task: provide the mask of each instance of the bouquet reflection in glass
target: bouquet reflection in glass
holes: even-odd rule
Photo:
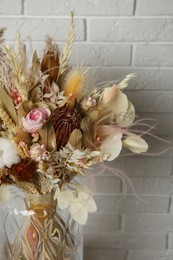
[[[0,85],[0,178],[3,190],[3,185],[10,185],[15,186],[27,195],[13,195],[21,199],[20,207],[25,200],[25,211],[15,208],[20,214],[13,214],[13,223],[18,233],[14,241],[9,240],[8,228],[10,212],[6,212],[8,217],[4,220],[5,232],[8,242],[3,249],[4,254],[10,254],[12,259],[72,259],[76,245],[75,236],[76,230],[74,222],[84,225],[87,221],[88,212],[95,212],[97,208],[90,189],[86,186],[78,183],[74,177],[79,176],[85,177],[84,169],[88,169],[91,165],[101,162],[114,160],[124,147],[135,153],[147,152],[148,146],[145,140],[131,129],[135,118],[135,109],[123,91],[127,86],[129,80],[135,75],[131,74],[116,83],[109,82],[101,84],[97,87],[87,86],[87,69],[82,66],[69,66],[72,44],[75,37],[73,12],[67,41],[61,54],[57,45],[51,38],[47,36],[43,57],[39,59],[35,50],[30,67],[23,43],[18,34],[17,39],[18,50],[5,45],[3,40],[4,28],[0,32],[0,60]],[[65,212],[69,212],[70,219],[66,222],[60,213],[60,209]],[[6,197],[4,190],[0,196]],[[21,211],[27,213],[22,215]]]

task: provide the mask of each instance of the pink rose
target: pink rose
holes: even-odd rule
[[[31,110],[27,115],[25,119],[23,116],[22,120],[23,126],[25,130],[29,133],[34,133],[41,128],[44,123],[46,122],[49,117],[51,113],[49,109],[47,108],[38,108]]]

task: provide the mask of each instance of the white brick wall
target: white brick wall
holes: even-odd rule
[[[66,39],[66,35],[69,22],[69,11],[75,9],[76,15],[76,29],[77,35],[72,58],[72,63],[78,63],[84,60],[92,69],[96,82],[106,80],[114,80],[129,73],[135,72],[137,76],[131,83],[128,89],[127,94],[134,104],[140,117],[155,118],[158,122],[158,127],[154,132],[173,142],[173,0],[48,0],[0,0],[0,26],[6,26],[8,29],[6,33],[6,39],[10,42],[14,42],[16,30],[20,31],[26,43],[27,51],[29,46],[27,37],[32,37],[33,47],[38,49],[38,53],[41,54],[46,33],[52,35],[62,47]],[[85,229],[85,260],[173,260],[173,149],[164,154],[160,152],[168,148],[168,144],[152,139],[148,141],[151,147],[150,152],[153,156],[128,157],[124,155],[108,165],[122,171],[129,177],[140,199],[136,198],[129,187],[124,185],[119,179],[108,172],[101,176],[95,178],[96,190],[96,199],[98,206],[98,212],[90,216],[89,221]],[[101,170],[95,169],[96,172]]]

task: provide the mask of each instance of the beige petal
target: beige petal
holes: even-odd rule
[[[86,206],[87,211],[90,212],[95,212],[97,211],[97,207],[95,202],[91,195],[91,194],[86,193],[84,192],[80,192],[78,195],[78,199],[81,203],[82,205],[82,202],[85,208]]]
[[[113,87],[108,87],[104,89],[102,96],[102,103],[107,104],[112,101],[115,97],[116,95],[117,89],[116,85],[111,86]]]
[[[61,192],[60,193],[58,197],[58,204],[59,208],[64,209],[68,207],[73,200],[74,196],[72,192],[73,191],[67,190],[65,190]]]
[[[128,100],[126,95],[119,90],[117,90],[117,94],[115,98],[111,103],[109,107],[114,113],[116,115],[118,115],[122,113],[126,113],[126,112],[128,108]]]
[[[71,204],[70,207],[70,212],[71,216],[75,221],[81,225],[82,225],[86,224],[88,217],[88,213],[86,208],[83,203],[82,203],[77,199],[79,198],[75,198]]]
[[[100,150],[102,153],[103,154],[108,154],[109,156],[108,161],[111,161],[115,159],[120,154],[122,147],[122,143],[121,139],[122,137],[122,133],[120,132],[115,135],[110,136],[106,137],[101,145]]]
[[[128,104],[128,108],[126,112],[126,113],[119,114],[116,118],[116,123],[117,121],[118,126],[123,127],[127,127],[131,124],[132,124],[135,118],[135,110],[133,105],[129,100]]]
[[[148,145],[146,141],[142,138],[140,136],[134,135],[132,136],[130,136],[126,138],[123,142],[123,146],[127,148],[131,151],[135,153],[142,153],[147,151],[148,149]]]
[[[96,130],[97,136],[101,137],[106,136],[119,134],[119,132],[120,132],[118,128],[113,127],[109,125],[101,125],[97,127],[97,132]]]

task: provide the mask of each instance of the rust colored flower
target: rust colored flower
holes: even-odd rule
[[[75,129],[79,129],[80,127],[81,116],[77,110],[73,107],[69,107],[63,106],[63,107],[55,109],[54,111],[49,118],[52,123],[54,127],[55,131],[57,146],[60,147],[64,147],[68,142],[70,135],[73,131]]]
[[[11,170],[10,168],[10,173],[19,181],[24,181],[28,182],[32,181],[35,177],[37,173],[36,171],[37,169],[37,165],[38,163],[34,161],[29,158],[25,158],[20,161],[21,162],[17,164],[12,166]]]

